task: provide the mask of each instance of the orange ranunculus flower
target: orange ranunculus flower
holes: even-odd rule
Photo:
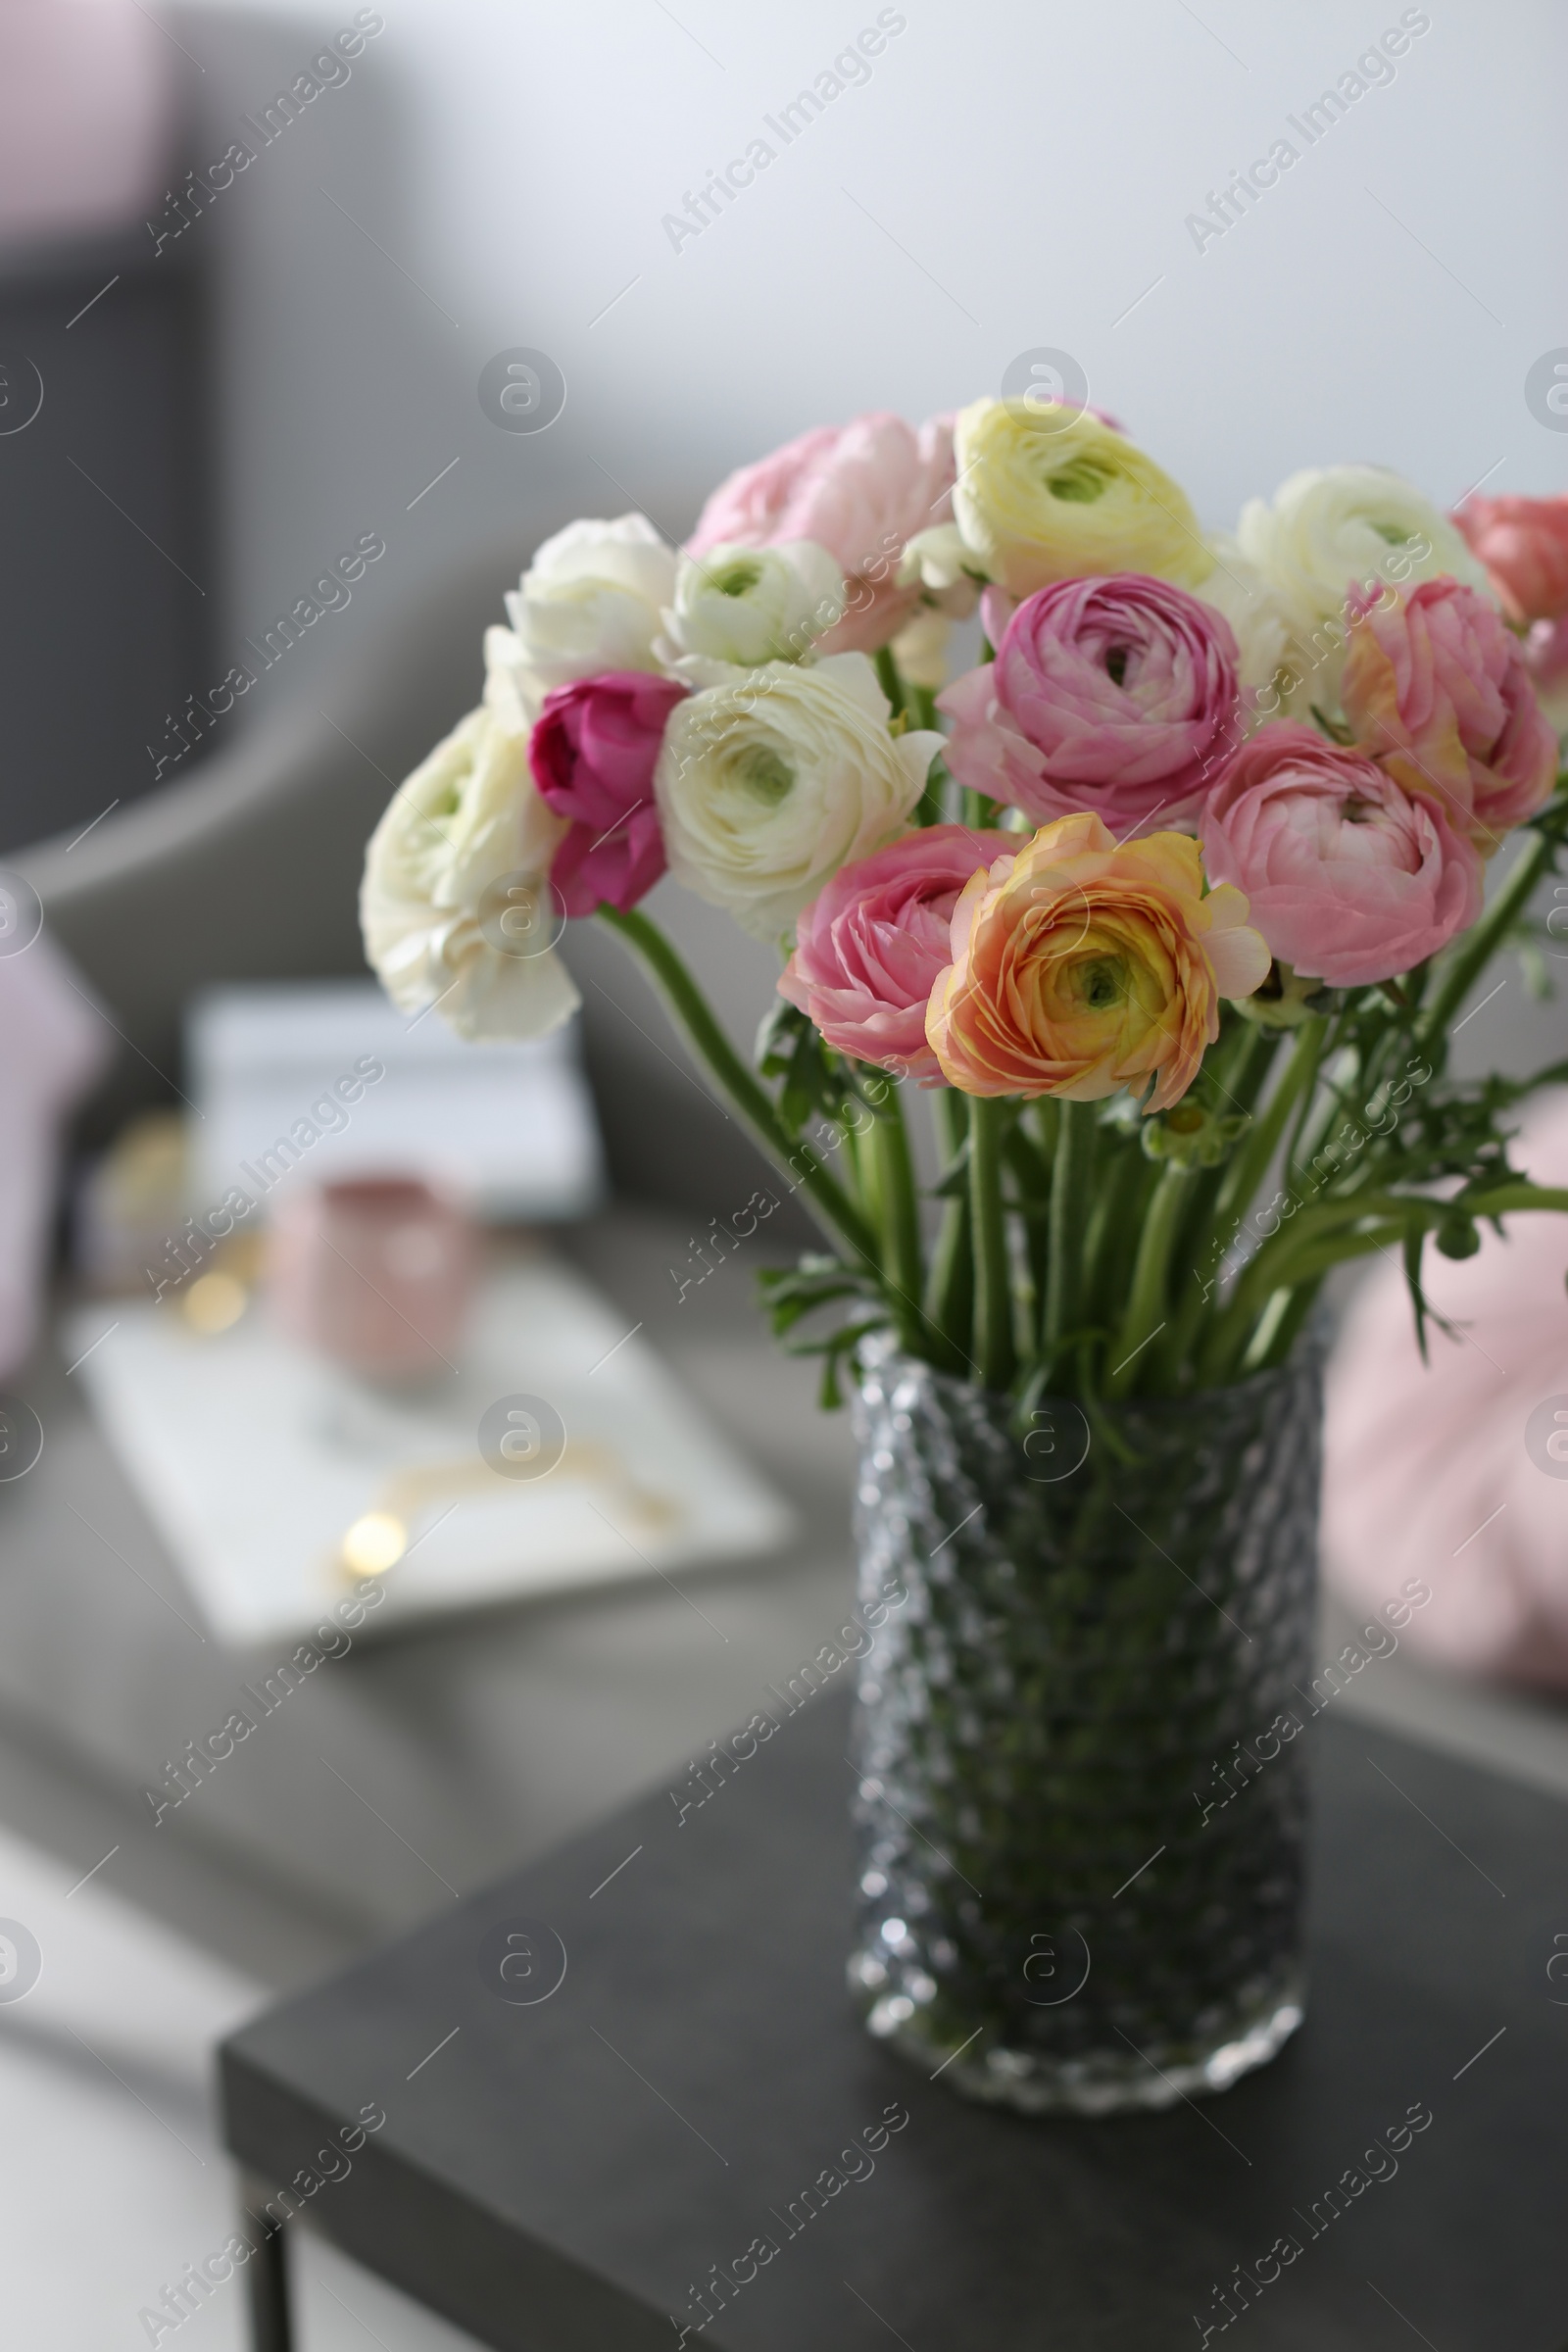
[[[1205,1046],[1217,1038],[1219,999],[1251,995],[1269,971],[1270,953],[1259,934],[1247,926],[1248,900],[1229,884],[1204,894],[1199,844],[1170,831],[1119,844],[1098,815],[1080,811],[1045,825],[1015,857],[1002,858],[970,879],[952,917],[953,962],[937,980],[926,1011],[927,1038],[951,1086],[973,1096],[1049,1095],[1089,1102],[1154,1081],[1145,1111],[1164,1110],[1181,1098],[1197,1075]]]

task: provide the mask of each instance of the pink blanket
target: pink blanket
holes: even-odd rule
[[[1432,1306],[1459,1328],[1457,1341],[1429,1326],[1430,1367],[1421,1365],[1401,1266],[1378,1262],[1352,1301],[1330,1370],[1324,1505],[1325,1569],[1330,1587],[1358,1611],[1377,1606],[1410,1574],[1425,1578],[1435,1597],[1408,1626],[1408,1642],[1441,1664],[1541,1685],[1568,1684],[1568,1215],[1533,1214],[1513,1218],[1502,1241],[1487,1229],[1480,1253],[1457,1263],[1427,1248],[1423,1288]],[[1568,1184],[1568,1101],[1559,1091],[1535,1111],[1512,1157],[1538,1182]]]

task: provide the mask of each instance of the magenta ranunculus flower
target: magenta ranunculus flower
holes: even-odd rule
[[[1289,720],[1266,723],[1235,757],[1209,797],[1200,827],[1204,862],[1211,883],[1233,882],[1248,896],[1251,920],[1275,956],[1304,975],[1341,987],[1372,983],[1408,971],[1444,946],[1478,916],[1482,902],[1481,863],[1473,849],[1429,800],[1413,800],[1386,770],[1362,752],[1329,743],[1309,727]]]
[[[1552,792],[1557,766],[1557,737],[1540,709],[1521,647],[1486,599],[1446,574],[1383,603],[1354,599],[1341,686],[1342,705],[1356,740],[1383,762],[1410,795],[1431,799],[1486,857],[1496,851],[1504,834],[1539,808]]]
[[[994,661],[957,679],[937,699],[955,722],[947,760],[960,782],[1045,821],[1085,809],[1097,813],[1119,838],[1157,817],[1166,829],[1193,818],[1241,735],[1237,644],[1228,622],[1213,607],[1166,581],[1130,573],[1056,581],[1024,599],[1005,625]]]
[[[941,1069],[925,1036],[926,1006],[937,977],[952,961],[950,923],[955,905],[972,875],[1022,846],[1019,835],[946,825],[921,829],[841,869],[797,920],[797,946],[778,984],[780,994],[808,1013],[831,1048],[856,1059],[915,1076],[924,1084],[941,1083]]]
[[[818,652],[874,651],[889,642],[920,607],[919,589],[896,585],[903,549],[915,533],[952,519],[951,494],[955,473],[951,417],[934,417],[916,429],[895,414],[872,411],[842,426],[815,427],[727,477],[709,498],[685,552],[696,557],[720,544],[759,547],[811,540],[832,554],[846,579],[849,599],[844,616],[817,648]]]
[[[640,672],[609,672],[561,687],[547,696],[528,744],[530,762],[540,797],[570,825],[555,853],[550,875],[568,916],[584,916],[606,903],[624,912],[645,896],[665,869],[665,854],[652,782],[669,712],[688,691],[681,682]]]

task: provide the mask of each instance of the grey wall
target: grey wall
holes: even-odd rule
[[[478,622],[542,535],[574,514],[643,509],[677,536],[721,471],[811,422],[885,404],[916,416],[997,386],[1010,358],[1043,343],[1077,355],[1093,390],[1188,487],[1204,518],[1220,525],[1298,466],[1359,457],[1393,463],[1444,502],[1483,480],[1490,491],[1562,488],[1568,444],[1526,408],[1525,371],[1563,332],[1555,246],[1567,154],[1557,121],[1568,28],[1544,0],[1431,15],[1387,86],[1367,89],[1312,145],[1289,126],[1401,13],[1340,0],[1290,16],[1263,0],[1126,0],[1107,8],[913,0],[863,85],[846,89],[787,147],[765,126],[879,12],[806,0],[786,13],[619,0],[576,11],[480,0],[395,0],[343,86],[323,91],[184,235],[215,282],[220,486],[228,557],[217,595],[219,662],[266,629],[362,531],[383,536],[386,556],[240,704],[234,728],[357,726],[387,681],[372,782],[345,785],[343,874],[362,814],[479,689]],[[250,4],[171,18],[189,53],[190,163],[205,167],[355,12]],[[743,1042],[771,995],[775,965],[721,916],[666,886],[659,906]],[[606,1054],[682,1098],[667,1037],[604,942],[582,926],[574,946]],[[503,433],[481,412],[475,385],[487,359],[515,344],[552,352],[569,388],[562,417],[538,436]],[[1515,1061],[1565,1050],[1561,1006],[1529,1012],[1517,979],[1463,1033],[1465,1054]],[[781,152],[723,216],[674,249],[662,218],[760,133]],[[1186,217],[1282,134],[1303,153],[1253,210],[1199,248]],[[112,866],[123,841],[114,817],[99,848]],[[200,752],[169,775],[200,777]]]
[[[252,633],[303,591],[347,533],[382,531],[389,550],[343,612],[262,682],[251,708],[312,696],[332,656],[397,611],[416,611],[451,562],[511,536],[514,564],[564,514],[644,509],[677,534],[720,472],[809,423],[884,404],[917,416],[997,387],[1009,359],[1036,345],[1065,348],[1081,361],[1094,391],[1186,485],[1206,520],[1220,525],[1298,466],[1360,457],[1393,464],[1445,502],[1484,477],[1491,491],[1563,488],[1568,439],[1542,428],[1522,397],[1527,367],[1564,336],[1555,242],[1568,166],[1559,119],[1568,23],[1543,0],[1432,11],[1385,86],[1370,88],[1311,146],[1290,126],[1402,12],[1354,0],[1285,12],[1268,0],[1129,0],[1084,9],[1054,0],[911,0],[864,84],[845,89],[788,147],[765,125],[879,15],[869,0],[802,0],[787,11],[624,0],[572,9],[497,0],[392,0],[346,85],[323,93],[190,232],[218,256],[230,634]],[[354,11],[248,6],[185,11],[178,35],[204,67],[195,99],[215,151]],[[486,359],[515,344],[546,348],[568,381],[564,414],[539,436],[504,434],[480,413],[475,384]],[[723,920],[686,902],[681,925],[744,1033],[768,996],[771,969]],[[674,249],[662,217],[760,134],[779,153],[723,216]],[[1283,135],[1302,154],[1248,215],[1199,248],[1186,217]]]

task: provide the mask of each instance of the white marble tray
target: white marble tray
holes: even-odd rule
[[[74,1316],[65,1337],[95,1413],[216,1634],[239,1646],[307,1634],[355,1590],[343,1539],[368,1513],[400,1518],[407,1544],[355,1637],[420,1615],[772,1552],[794,1532],[790,1510],[710,1427],[638,1333],[577,1274],[544,1254],[499,1266],[486,1279],[457,1369],[413,1396],[378,1391],[306,1353],[271,1328],[260,1304],[219,1337],[198,1336],[172,1303],[102,1302]],[[565,1425],[566,1448],[547,1477],[512,1479],[489,1469],[478,1447],[479,1421],[497,1399],[521,1394],[546,1399]]]

